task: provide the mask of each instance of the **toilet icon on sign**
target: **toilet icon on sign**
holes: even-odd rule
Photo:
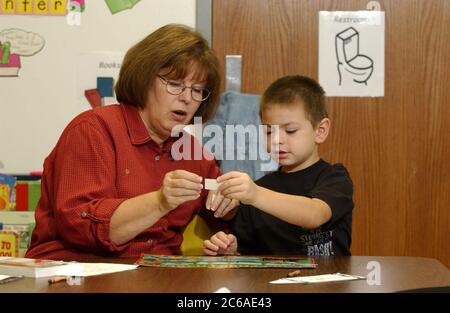
[[[349,27],[336,35],[335,40],[335,44],[337,63],[337,68],[339,76],[339,85],[342,85],[342,81],[352,80],[357,83],[363,83],[366,85],[373,72],[374,64],[373,60],[369,57],[360,53],[359,40],[360,34],[355,28]]]

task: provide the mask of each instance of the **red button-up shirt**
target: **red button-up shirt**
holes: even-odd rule
[[[118,246],[112,243],[109,236],[111,215],[125,199],[160,189],[165,173],[178,169],[184,169],[206,178],[215,178],[221,174],[215,160],[202,158],[201,160],[173,160],[170,151],[173,143],[183,138],[168,138],[163,149],[151,139],[135,107],[127,105],[114,105],[84,112],[78,116],[67,126],[54,149],[44,162],[44,173],[42,179],[42,196],[35,212],[36,224],[26,257],[69,260],[76,260],[103,257],[137,257],[142,253],[165,254],[179,254],[182,241],[182,231],[196,212],[202,214],[218,228],[225,226],[213,218],[209,211],[204,208],[207,192],[203,190],[200,197],[196,200],[183,203],[128,243]]]

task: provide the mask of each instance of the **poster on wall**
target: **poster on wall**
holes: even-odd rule
[[[383,11],[320,11],[319,16],[319,81],[328,96],[369,97],[384,97],[384,72],[385,38],[385,16]]]
[[[114,14],[128,9],[132,9],[140,0],[105,0],[106,3],[112,14]]]
[[[37,33],[31,32],[21,29],[12,28],[8,29],[0,30],[0,77],[18,77],[22,66],[21,57],[30,57],[40,52],[44,47],[45,43],[45,39]]]
[[[39,16],[45,17],[54,16],[65,16],[71,12],[78,12],[80,13],[85,11],[85,0],[36,0],[33,4],[31,0],[0,0],[0,15],[9,15],[32,16],[34,17]]]
[[[77,74],[77,97],[78,101],[85,105],[93,108],[111,104],[117,103],[114,91],[114,84],[116,83],[119,76],[120,67],[125,53],[119,52],[113,52],[105,51],[103,52],[91,52],[81,53],[79,56]]]

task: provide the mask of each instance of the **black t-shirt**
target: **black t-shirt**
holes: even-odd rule
[[[308,168],[291,173],[275,172],[269,174],[256,181],[258,185],[277,192],[320,199],[330,206],[332,213],[331,219],[320,227],[316,229],[305,229],[281,220],[254,207],[246,205],[240,205],[232,224],[232,232],[238,238],[238,249],[241,254],[254,255],[306,255],[310,256],[329,255],[350,255],[353,200],[352,201],[353,187],[349,173],[342,164],[332,165],[321,159]]]

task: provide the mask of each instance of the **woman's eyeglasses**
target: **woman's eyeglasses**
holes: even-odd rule
[[[205,100],[209,97],[210,93],[209,89],[198,87],[192,87],[194,86],[189,87],[178,81],[170,80],[167,79],[159,75],[156,76],[161,79],[164,83],[166,87],[167,92],[173,95],[178,95],[182,93],[187,88],[191,89],[191,96],[195,101],[199,101],[200,102]]]

